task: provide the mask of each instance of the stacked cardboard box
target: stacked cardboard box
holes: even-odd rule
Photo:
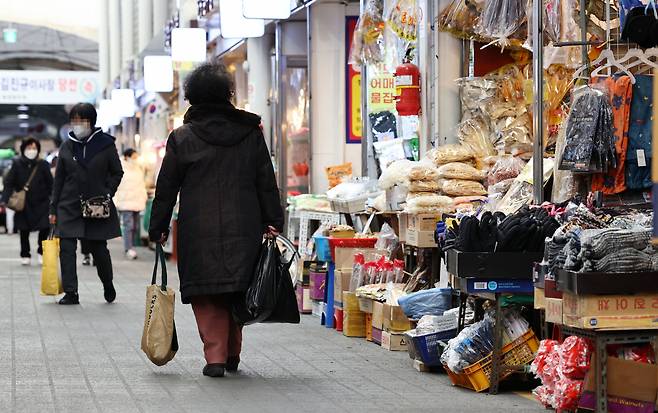
[[[359,302],[355,294],[350,292],[343,292],[343,297],[342,301],[343,305],[343,334],[348,337],[366,337],[366,313],[359,310]]]

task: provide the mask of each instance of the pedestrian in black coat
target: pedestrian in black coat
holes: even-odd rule
[[[163,242],[167,239],[173,210],[179,198],[177,237],[178,266],[182,302],[192,304],[204,346],[207,365],[203,374],[220,377],[227,370],[237,369],[241,344],[241,328],[234,323],[230,314],[230,301],[233,296],[246,290],[251,279],[264,234],[273,229],[281,230],[283,223],[283,213],[270,155],[260,128],[260,119],[257,115],[237,109],[230,102],[233,88],[230,76],[221,65],[205,64],[196,69],[188,78],[185,85],[185,97],[191,104],[184,118],[184,124],[169,135],[166,152],[158,178],[151,215],[149,235],[152,241]]]
[[[20,232],[21,249],[20,254],[23,265],[29,265],[31,261],[31,256],[29,238],[30,232],[38,231],[38,246],[39,262],[41,262],[42,247],[41,242],[47,238],[49,230],[48,211],[53,184],[53,180],[48,163],[44,160],[39,159],[41,147],[39,142],[33,138],[27,138],[21,144],[20,150],[21,154],[13,160],[12,165],[4,181],[4,189],[2,197],[2,202],[6,203],[14,192],[22,190],[28,183],[33,172],[34,176],[30,182],[26,197],[25,208],[21,211],[17,211],[14,218],[15,228]]]
[[[78,293],[76,258],[77,239],[83,239],[87,242],[97,268],[98,275],[104,286],[106,301],[112,302],[116,295],[112,281],[113,277],[111,258],[106,241],[121,236],[117,211],[111,200],[119,186],[123,173],[114,138],[95,126],[97,114],[93,105],[86,103],[74,105],[69,116],[73,130],[60,148],[54,183],[54,187],[51,208],[51,222],[57,224],[56,232],[60,239],[60,257],[63,287],[66,294],[59,304],[79,304]],[[110,218],[82,218],[81,202],[98,196],[110,198]]]

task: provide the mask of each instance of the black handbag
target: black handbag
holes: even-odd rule
[[[105,196],[101,196],[93,197],[87,200],[81,199],[81,209],[83,218],[96,219],[105,219],[110,217],[111,205],[111,199],[109,195]]]
[[[300,323],[300,318],[296,301],[296,297],[289,270],[292,260],[288,262],[283,262],[282,257],[274,237],[269,237],[262,243],[260,253],[251,282],[246,292],[235,298],[232,304],[232,315],[237,324],[246,325],[262,322],[281,323]]]

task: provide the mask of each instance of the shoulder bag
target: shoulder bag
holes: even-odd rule
[[[93,197],[89,199],[85,200],[81,197],[81,206],[82,214],[83,218],[100,219],[105,219],[110,217],[111,196],[107,195],[105,196],[101,196]]]
[[[39,164],[38,166],[38,162],[32,169],[30,176],[27,181],[22,190],[13,192],[9,199],[7,203],[7,207],[17,212],[22,212],[25,208],[26,200],[26,196],[29,191],[30,185],[37,171]]]

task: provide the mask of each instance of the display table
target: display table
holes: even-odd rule
[[[322,223],[326,223],[338,225],[341,221],[341,214],[332,212],[298,211],[289,212],[288,221],[287,238],[293,241],[298,238],[298,250],[301,256],[305,256],[309,251],[306,250],[309,238],[310,224],[311,221],[318,221]],[[298,225],[295,227],[295,221],[298,221]]]

